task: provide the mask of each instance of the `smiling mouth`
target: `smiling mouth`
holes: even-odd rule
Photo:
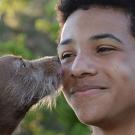
[[[93,87],[84,87],[75,89],[71,89],[70,92],[71,95],[73,95],[77,93],[86,93],[88,91],[92,92],[93,91],[102,91],[107,89],[107,87],[95,86],[91,86]]]

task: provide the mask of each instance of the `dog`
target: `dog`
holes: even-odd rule
[[[57,93],[59,88],[61,84],[62,71],[61,68],[60,63],[57,57],[46,57],[35,60],[31,60],[31,61],[21,58],[23,57],[11,55],[8,55],[0,57],[0,135],[11,135],[25,115],[28,110],[29,110],[31,106],[35,104],[42,99],[46,99],[48,96],[53,97],[54,93]]]

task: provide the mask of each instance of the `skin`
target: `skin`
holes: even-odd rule
[[[135,39],[132,35],[130,31],[130,17],[121,10],[117,9],[104,9],[100,7],[92,7],[87,10],[78,10],[69,16],[63,27],[61,35],[60,43],[58,46],[58,54],[61,61],[64,74],[63,81],[63,91],[65,98],[76,114],[79,120],[83,123],[91,127],[93,131],[93,135],[134,135],[135,131],[135,66],[134,62],[135,58]]]

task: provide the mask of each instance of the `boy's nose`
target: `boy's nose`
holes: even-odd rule
[[[93,58],[88,58],[88,56],[83,56],[85,57],[81,56],[77,56],[72,64],[71,68],[71,72],[72,76],[77,77],[83,77],[88,75],[93,76],[95,76],[97,73],[97,68],[95,62],[91,59]]]

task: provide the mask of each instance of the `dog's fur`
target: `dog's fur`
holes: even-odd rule
[[[53,94],[59,88],[61,81],[61,70],[59,60],[55,57],[45,57],[37,60],[29,61],[17,56],[9,55],[7,56],[0,57],[0,135],[11,135],[11,134],[17,126],[19,123],[24,117],[26,113],[32,105],[36,103],[40,100],[49,95]]]

